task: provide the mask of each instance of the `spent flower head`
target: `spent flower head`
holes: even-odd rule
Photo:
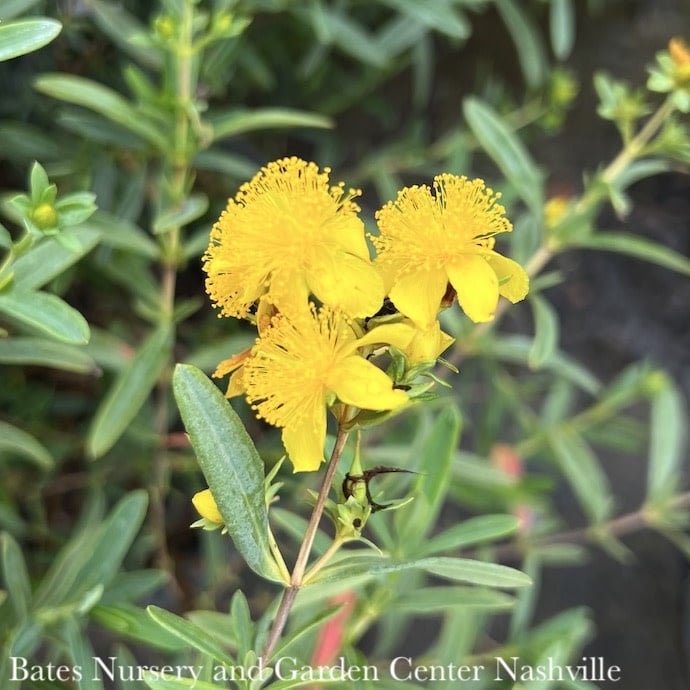
[[[377,263],[380,267],[391,299],[398,309],[426,331],[432,326],[450,283],[457,295],[458,302],[470,319],[476,322],[490,321],[493,317],[500,294],[514,303],[524,298],[528,290],[528,277],[520,265],[494,251],[495,235],[511,231],[512,226],[498,200],[500,195],[487,188],[483,180],[444,174],[434,178],[433,190],[426,185],[409,187],[400,191],[395,202],[388,202],[376,215],[381,235],[371,238],[378,252]]]
[[[329,185],[329,168],[322,171],[314,164],[292,157],[273,162],[262,168],[251,181],[242,186],[234,199],[230,199],[225,210],[211,232],[211,241],[204,257],[207,291],[223,315],[243,318],[248,316],[259,299],[265,296],[281,311],[304,308],[310,295],[355,317],[364,317],[376,312],[383,300],[383,282],[371,262],[358,206],[353,200],[359,193],[355,190],[345,191],[343,185]]]

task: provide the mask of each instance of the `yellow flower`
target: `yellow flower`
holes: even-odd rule
[[[293,157],[271,162],[259,171],[252,180],[241,187],[234,200],[230,199],[225,210],[211,232],[210,243],[204,257],[204,269],[207,274],[206,291],[225,316],[246,317],[258,299],[265,295],[281,311],[306,305],[309,295],[354,317],[366,317],[378,311],[384,297],[382,279],[371,262],[358,206],[352,199],[360,193],[355,190],[344,191],[343,185],[329,186],[329,168],[321,172],[315,164]]]
[[[215,524],[223,525],[224,521],[218,510],[215,500],[210,490],[206,489],[195,494],[192,499],[192,503],[197,511],[202,517]]]
[[[401,189],[395,202],[390,202],[376,213],[380,235],[372,238],[379,254],[377,259],[390,292],[390,298],[398,309],[425,330],[433,324],[450,282],[457,295],[458,302],[470,319],[476,322],[490,321],[493,317],[500,294],[514,303],[524,298],[528,290],[528,277],[520,264],[493,251],[495,234],[512,231],[512,225],[504,215],[505,209],[497,202],[500,196],[487,188],[482,180],[443,174],[434,179],[433,192],[427,185]]]
[[[259,416],[272,425],[282,428],[282,440],[296,472],[317,470],[322,461],[326,432],[326,409],[337,401],[358,408],[378,411],[396,409],[409,400],[403,391],[393,389],[390,378],[357,351],[361,344],[349,322],[341,312],[325,307],[318,311],[311,307],[287,315],[282,313],[274,317],[270,327],[262,333],[243,367],[242,381],[249,401]]]

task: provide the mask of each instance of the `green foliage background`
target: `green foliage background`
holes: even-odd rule
[[[671,378],[653,363],[639,362],[603,381],[559,347],[559,315],[549,300],[549,289],[565,280],[550,260],[575,248],[625,253],[663,266],[687,282],[689,259],[634,234],[599,227],[600,212],[609,203],[622,216],[631,209],[627,187],[646,177],[689,166],[688,88],[663,80],[671,65],[660,60],[649,88],[669,94],[667,99],[601,73],[595,77],[600,116],[613,122],[621,136],[621,154],[590,164],[581,190],[565,201],[555,220],[545,215],[547,171],[537,165],[531,152],[564,126],[578,86],[565,67],[577,38],[574,2],[497,0],[332,0],[162,0],[152,4],[87,0],[61,7],[33,0],[6,0],[0,9],[0,157],[3,161],[0,290],[0,516],[3,586],[0,596],[1,687],[26,687],[9,679],[10,656],[78,666],[95,654],[133,660],[253,663],[265,639],[279,590],[252,572],[274,579],[263,561],[218,533],[191,533],[190,497],[206,486],[172,397],[172,366],[180,361],[210,373],[219,361],[248,345],[251,337],[236,324],[215,318],[205,298],[199,262],[212,223],[236,188],[268,160],[293,153],[329,166],[349,185],[362,185],[367,216],[406,183],[426,182],[434,173],[483,174],[502,192],[516,226],[508,252],[534,273],[529,305],[517,307],[506,329],[502,312],[493,328],[474,327],[455,310],[444,314],[444,326],[459,339],[449,358],[462,368],[433,403],[364,435],[363,457],[370,465],[391,464],[420,472],[380,480],[386,495],[415,495],[409,506],[371,518],[369,536],[396,564],[383,567],[374,552],[347,554],[300,594],[281,650],[309,662],[320,625],[337,611],[327,602],[338,591],[358,593],[341,651],[351,663],[394,657],[414,624],[432,617],[435,633],[414,653],[439,663],[517,654],[528,663],[576,660],[596,632],[585,608],[565,610],[547,621],[533,621],[543,568],[585,568],[592,544],[623,561],[634,558],[620,538],[631,530],[649,528],[690,554],[686,528],[690,503],[684,479],[686,411],[683,397]],[[294,556],[303,533],[312,477],[279,470],[280,502],[269,513],[283,552]],[[610,449],[647,456],[646,495],[635,511],[622,515],[619,498],[600,461]],[[496,69],[490,42],[467,46],[476,25],[488,18],[513,42],[521,88]],[[236,406],[269,469],[282,456],[278,437]],[[466,97],[448,109],[435,89],[447,61],[459,65]],[[565,488],[578,504],[581,522],[569,525],[556,498]],[[592,688],[592,684],[527,682],[521,688]],[[614,3],[601,1],[578,8],[583,21]],[[190,687],[149,679],[125,687]],[[314,543],[317,556],[329,547],[325,530]],[[101,681],[81,680],[79,688],[103,688]],[[74,687],[37,680],[31,687]],[[227,414],[209,402],[209,416]]]

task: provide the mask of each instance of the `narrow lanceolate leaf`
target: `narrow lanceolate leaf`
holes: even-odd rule
[[[55,237],[46,238],[28,252],[20,257],[13,263],[14,279],[14,287],[18,290],[34,290],[40,288],[59,275],[89,252],[99,241],[101,233],[89,220],[88,224],[72,229],[72,237],[79,242],[80,247],[79,252],[69,249],[60,244]]]
[[[153,227],[154,234],[161,234],[167,232],[176,227],[182,227],[201,217],[206,211],[208,207],[208,198],[203,193],[189,195],[180,205],[165,210],[154,220]]]
[[[179,677],[172,674],[163,674],[158,671],[145,671],[142,675],[147,686],[152,690],[227,690],[227,684],[219,685],[191,678]]]
[[[434,524],[440,511],[449,482],[449,476],[451,461],[459,439],[461,420],[459,412],[456,407],[447,407],[438,416],[423,448],[424,459],[421,472],[417,477],[414,489],[415,501],[404,511],[399,511],[396,516],[396,524],[398,531],[402,536],[405,555],[417,555],[416,546],[423,543],[424,538]]]
[[[535,337],[529,353],[528,363],[531,369],[539,369],[546,363],[550,361],[557,348],[559,333],[559,320],[553,307],[543,298],[535,293],[528,298],[532,307],[535,326]]]
[[[36,593],[34,605],[44,607],[58,606],[90,590],[106,587],[118,571],[126,554],[139,531],[145,515],[147,503],[147,493],[138,489],[121,499],[102,523],[89,524],[68,543],[53,562]]]
[[[84,344],[88,342],[89,336],[89,325],[81,314],[56,295],[43,292],[29,291],[10,289],[0,295],[0,312],[18,324],[33,332],[38,333],[64,342],[76,344]]]
[[[554,53],[559,60],[565,60],[570,54],[573,46],[575,35],[575,12],[572,0],[553,0],[550,6],[549,21],[549,26],[551,42]]]
[[[190,647],[210,656],[218,663],[232,665],[234,661],[225,651],[215,638],[199,626],[164,609],[152,605],[147,607],[147,612],[152,619],[165,630],[186,643]]]
[[[99,114],[109,120],[134,133],[154,145],[160,150],[164,150],[168,144],[166,136],[159,126],[146,118],[137,108],[115,91],[94,81],[81,77],[57,73],[55,74],[45,74],[37,78],[34,83],[36,90],[60,100],[82,106]]]
[[[657,243],[631,233],[617,232],[597,232],[589,236],[577,240],[572,245],[580,248],[604,250],[625,254],[653,263],[678,272],[684,275],[690,275],[690,259],[679,253]]]
[[[15,21],[5,24],[0,24],[0,61],[8,60],[34,51],[48,44],[60,33],[62,27],[59,21],[47,18],[36,18]]]
[[[247,563],[256,573],[270,580],[283,581],[270,550],[268,535],[268,519],[265,501],[263,464],[241,421],[222,394],[203,372],[190,365],[177,365],[173,379],[173,387],[180,413],[200,465],[233,541]]]
[[[255,110],[239,109],[224,113],[211,113],[207,118],[208,123],[213,127],[213,140],[235,136],[249,132],[266,129],[292,128],[297,127],[332,128],[334,123],[330,118],[314,113],[284,108],[264,108]]]
[[[495,6],[502,18],[506,28],[512,37],[525,80],[529,86],[537,86],[543,83],[547,73],[548,63],[538,27],[533,21],[530,13],[522,2],[515,2],[515,0],[494,0]]]
[[[464,100],[463,107],[464,115],[474,135],[482,147],[493,160],[535,216],[540,213],[543,206],[543,193],[542,176],[537,166],[517,136],[510,129],[494,109],[478,98],[471,97]]]
[[[491,587],[513,589],[532,585],[530,578],[520,571],[509,567],[493,563],[460,558],[440,557],[422,559],[422,567],[429,573],[451,580]]]
[[[583,438],[574,432],[566,429],[561,429],[548,432],[548,440],[559,465],[585,513],[592,523],[601,523],[609,517],[612,509],[612,497],[608,480],[594,454]]]
[[[665,386],[653,397],[651,411],[651,428],[647,491],[648,499],[653,500],[669,499],[677,489],[677,485],[682,471],[685,443],[687,435],[687,411],[681,392],[666,378]]]
[[[120,437],[137,414],[155,386],[162,371],[168,363],[172,346],[172,333],[169,325],[163,325],[156,329],[147,339],[118,377],[99,406],[87,436],[86,445],[89,455],[94,458],[98,458],[108,451]]]
[[[391,608],[397,613],[406,613],[424,616],[437,615],[453,608],[481,609],[486,610],[504,610],[512,608],[515,602],[513,597],[502,592],[475,587],[459,586],[435,586],[416,590],[411,593],[407,593],[395,602]]]
[[[450,580],[496,588],[513,588],[529,586],[532,582],[524,573],[509,567],[492,563],[467,559],[446,557],[432,557],[406,561],[394,561],[384,558],[370,557],[357,559],[352,562],[339,563],[334,566],[326,567],[313,579],[313,584],[323,584],[366,574],[375,577],[412,569],[423,570],[427,572]]]
[[[0,421],[0,461],[4,451],[25,457],[29,459],[42,469],[48,470],[53,467],[54,461],[49,451],[31,435],[5,422]]]
[[[10,603],[18,620],[25,619],[31,605],[31,590],[29,576],[23,556],[18,544],[9,533],[3,533],[0,539],[2,562],[2,572]]]
[[[76,686],[80,690],[103,690],[104,687],[101,674],[92,671],[96,659],[95,652],[84,631],[83,632],[75,619],[71,618],[62,623],[58,635],[63,639],[73,667],[82,670]]]
[[[422,550],[422,555],[429,555],[445,551],[462,549],[479,544],[495,541],[514,532],[519,525],[519,520],[515,516],[507,515],[485,515],[469,519],[442,532],[425,543]]]
[[[92,358],[80,347],[65,343],[30,337],[19,337],[0,340],[0,363],[18,365],[29,365],[44,366],[62,370],[80,373],[89,373],[98,371],[98,367]]]

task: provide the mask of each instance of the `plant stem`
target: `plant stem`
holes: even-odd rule
[[[179,42],[176,51],[176,92],[176,117],[172,150],[168,162],[171,170],[170,191],[170,203],[174,205],[181,204],[185,197],[188,178],[190,157],[188,144],[189,132],[188,111],[193,92],[192,78],[193,2],[185,0]],[[165,518],[165,499],[168,492],[170,471],[167,450],[164,440],[168,436],[169,416],[169,372],[165,371],[158,382],[156,392],[155,429],[157,438],[161,440],[154,457],[149,490],[151,500],[150,521],[155,537],[158,565],[171,575],[171,581],[175,587],[174,562],[168,551]],[[174,331],[174,322],[173,318],[178,266],[178,257],[181,227],[177,225],[161,236],[160,320]]]
[[[261,656],[262,663],[267,664],[278,642],[287,622],[288,616],[298,592],[304,581],[305,571],[311,550],[326,503],[333,479],[349,433],[340,425],[332,453],[330,457],[317,499],[314,507],[291,575],[290,584],[285,590]]]
[[[605,533],[614,536],[622,536],[645,528],[654,526],[649,507],[645,505],[639,509],[616,518],[595,527],[580,528],[543,537],[529,543],[530,549],[565,543],[584,543],[596,541],[598,534]],[[514,543],[509,543],[495,549],[494,556],[499,562],[513,561],[522,556],[525,550],[525,545]],[[667,503],[669,508],[679,510],[690,508],[690,492],[684,492]]]

